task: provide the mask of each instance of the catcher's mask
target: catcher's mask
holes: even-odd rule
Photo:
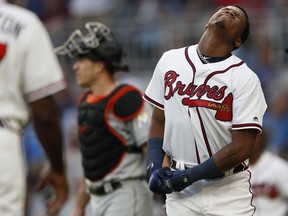
[[[85,28],[88,30],[87,34],[84,34],[78,29],[73,32],[62,46],[57,47],[54,51],[59,55],[66,55],[71,58],[84,57],[88,58],[94,61],[101,60],[107,62],[112,66],[113,70],[119,70],[128,71],[128,65],[122,65],[121,63],[123,55],[123,50],[121,46],[117,41],[110,28],[103,24],[98,22],[89,22],[85,24]]]

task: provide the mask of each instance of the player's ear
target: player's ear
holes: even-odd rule
[[[98,74],[104,71],[105,71],[105,63],[101,61],[93,61],[95,62],[92,61],[94,65],[94,67],[93,67],[95,72]]]
[[[242,40],[241,39],[237,39],[234,43],[234,47],[239,48],[241,46],[242,42]]]

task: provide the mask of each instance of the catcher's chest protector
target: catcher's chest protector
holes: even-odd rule
[[[91,180],[95,181],[103,179],[108,174],[112,172],[120,163],[127,151],[127,146],[126,141],[111,124],[111,120],[123,122],[133,119],[141,110],[143,106],[143,100],[140,92],[132,86],[128,85],[120,85],[109,95],[99,100],[94,101],[89,99],[90,92],[85,93],[81,99],[78,108],[78,116],[79,134],[81,146],[82,159],[82,163],[84,170],[85,177]]]

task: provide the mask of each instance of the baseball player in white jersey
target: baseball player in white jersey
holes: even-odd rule
[[[146,165],[145,157],[148,127],[152,107],[142,99],[142,93],[135,87],[129,84],[119,84],[114,78],[115,72],[128,70],[127,66],[122,63],[123,48],[117,41],[110,28],[100,22],[90,22],[85,25],[84,31],[75,30],[64,44],[56,49],[58,54],[67,55],[75,60],[73,67],[76,75],[77,84],[85,90],[78,103],[78,120],[80,147],[82,158],[82,166],[84,170],[84,179],[78,194],[72,216],[83,216],[89,200],[91,201],[93,216],[141,216],[152,215],[152,194],[149,190],[145,181]]]
[[[39,183],[39,187],[49,184],[54,188],[56,193],[55,200],[51,200],[48,212],[53,214],[57,213],[65,201],[68,193],[67,182],[65,177],[62,153],[62,136],[59,121],[58,111],[52,98],[51,95],[63,89],[66,85],[63,79],[63,75],[56,57],[53,51],[49,37],[45,29],[36,16],[27,10],[14,5],[7,4],[1,1],[0,6],[0,120],[0,216],[19,216],[24,215],[25,194],[26,190],[25,164],[22,153],[21,141],[22,129],[29,120],[30,113],[29,109],[31,108],[31,114],[37,133],[51,163],[51,170],[43,178]]]
[[[286,216],[288,212],[288,189],[287,185],[288,179],[288,162],[282,158],[266,149],[267,141],[267,136],[266,132],[257,137],[257,141],[254,147],[252,155],[250,158],[250,164],[249,169],[251,172],[251,182],[253,194],[253,203],[256,208],[255,216]]]
[[[252,195],[249,181],[251,176],[247,170],[249,157],[257,135],[262,129],[262,119],[267,106],[265,100],[258,77],[242,60],[232,54],[232,51],[240,47],[245,41],[249,34],[249,20],[246,12],[241,6],[227,6],[218,9],[211,17],[198,44],[168,51],[163,54],[156,67],[152,78],[145,92],[144,98],[154,106],[151,122],[148,144],[148,158],[147,177],[150,189],[156,193],[167,194],[166,203],[166,211],[168,216],[198,216],[202,215],[225,216],[243,216],[253,215],[255,209],[252,203]]]

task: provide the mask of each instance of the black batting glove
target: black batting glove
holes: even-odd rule
[[[172,190],[168,187],[165,185],[164,180],[168,178],[173,175],[172,171],[168,167],[162,168],[162,163],[160,169],[158,164],[151,163],[147,168],[147,173],[146,177],[149,187],[150,190],[155,193],[160,194],[165,194],[172,193]]]
[[[164,183],[166,187],[170,189],[170,190],[174,192],[174,191],[179,192],[183,190],[187,187],[191,185],[193,182],[192,178],[190,176],[187,172],[187,170],[182,170],[184,171],[176,171],[172,172],[173,174],[164,180]]]

